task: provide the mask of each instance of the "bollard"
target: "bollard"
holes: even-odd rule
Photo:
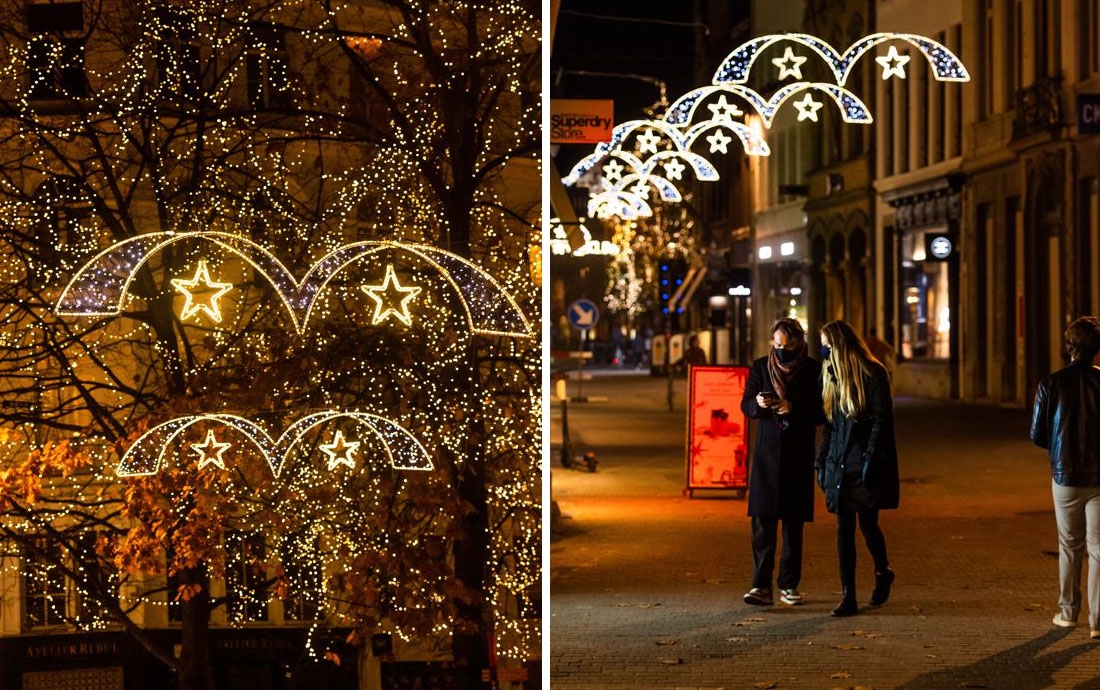
[[[568,469],[573,467],[573,452],[570,437],[568,421],[568,400],[565,396],[561,398],[562,434],[562,445],[561,462],[562,466]]]

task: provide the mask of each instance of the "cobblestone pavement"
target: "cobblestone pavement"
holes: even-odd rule
[[[1057,609],[1056,535],[1046,454],[1027,441],[1027,411],[909,399],[896,400],[902,479],[902,508],[881,514],[896,583],[888,605],[841,620],[828,615],[839,599],[834,517],[826,512],[819,494],[816,521],[807,526],[802,585],[805,606],[752,607],[741,602],[752,572],[746,503],[721,493],[684,498],[684,380],[675,381],[675,411],[667,412],[664,380],[642,375],[599,373],[584,385],[584,395],[607,395],[608,403],[571,403],[568,414],[576,452],[596,451],[598,472],[563,469],[556,451],[561,438],[560,409],[555,403],[552,418],[552,493],[564,515],[551,540],[550,685],[554,690],[865,688],[1032,690],[1042,688],[1100,688],[1100,642],[1090,642],[1086,623],[1076,629],[1055,628],[1050,621]],[[866,549],[860,540],[858,592],[862,604],[869,596],[874,575]]]

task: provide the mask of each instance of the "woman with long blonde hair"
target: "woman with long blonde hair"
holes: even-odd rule
[[[837,320],[826,324],[821,331],[823,370],[823,404],[827,420],[822,443],[815,462],[818,483],[825,493],[827,509],[838,516],[838,556],[842,588],[842,600],[832,613],[836,616],[848,616],[858,613],[855,576],[856,568],[855,530],[858,523],[874,562],[876,583],[870,599],[871,606],[879,606],[887,602],[895,575],[889,567],[885,539],[878,524],[879,510],[898,507],[900,489],[890,379],[885,368],[870,352],[864,342],[846,322]]]

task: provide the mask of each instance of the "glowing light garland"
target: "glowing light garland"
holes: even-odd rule
[[[231,291],[234,286],[230,283],[224,283],[211,280],[205,260],[200,260],[193,278],[189,280],[179,279],[172,279],[171,283],[179,291],[185,295],[185,304],[181,312],[181,319],[186,320],[200,312],[206,313],[213,322],[220,323],[222,319],[221,313],[218,303],[219,298]],[[200,286],[203,291],[213,291],[213,294],[206,297],[205,301],[197,301],[194,294]]]
[[[836,84],[843,86],[850,75],[855,63],[874,47],[887,41],[904,41],[917,48],[925,57],[932,68],[932,74],[936,80],[963,82],[971,80],[968,72],[955,54],[943,45],[929,38],[913,34],[883,32],[865,36],[841,53],[826,42],[812,35],[797,33],[767,35],[749,41],[732,51],[724,60],[713,77],[713,84],[747,82],[751,68],[758,55],[765,49],[777,43],[790,42],[807,48],[822,59],[836,77]]]
[[[471,262],[450,252],[432,246],[382,241],[371,241],[348,244],[331,251],[312,266],[301,281],[295,279],[289,269],[267,249],[250,239],[214,230],[188,233],[151,233],[123,240],[100,252],[78,270],[57,300],[55,313],[68,316],[114,316],[122,312],[122,304],[139,269],[153,256],[168,246],[186,240],[202,240],[242,258],[272,284],[299,332],[303,331],[319,294],[333,277],[350,264],[385,250],[407,252],[428,261],[454,288],[471,330],[478,333],[525,337],[530,335],[530,325],[513,298],[504,292],[492,276]]]
[[[411,325],[412,319],[408,311],[409,301],[415,298],[421,291],[420,287],[404,287],[399,283],[392,264],[387,264],[384,282],[380,285],[365,285],[360,287],[375,303],[375,308],[372,318],[372,324],[377,324],[385,320],[391,314],[407,326]]]
[[[478,353],[512,363],[490,386],[485,374],[503,368],[492,362],[470,372],[469,341],[456,345],[453,333],[518,336],[532,333],[526,314],[509,314],[519,303],[537,317],[539,300],[516,246],[534,242],[538,231],[517,233],[493,161],[524,163],[516,154],[538,138],[537,98],[525,105],[511,95],[530,93],[529,58],[537,53],[537,21],[522,4],[410,4],[408,14],[377,12],[373,4],[330,7],[311,0],[242,5],[209,0],[85,4],[85,22],[92,27],[134,25],[127,55],[88,32],[88,61],[76,65],[91,90],[70,113],[59,99],[40,100],[23,87],[46,88],[67,69],[64,52],[52,51],[49,69],[29,69],[31,41],[8,39],[0,72],[13,113],[6,151],[23,157],[18,168],[48,175],[79,169],[78,195],[54,189],[32,200],[20,186],[35,176],[3,176],[0,215],[8,227],[49,251],[14,253],[4,246],[5,379],[30,369],[31,356],[60,353],[33,371],[42,423],[33,427],[18,410],[4,416],[31,439],[22,445],[0,442],[10,466],[41,449],[42,439],[68,438],[74,424],[90,424],[74,439],[95,452],[97,463],[78,477],[60,472],[49,500],[64,531],[79,523],[98,531],[100,516],[79,514],[105,497],[120,515],[134,503],[128,491],[139,482],[173,476],[169,471],[116,482],[103,460],[116,457],[114,444],[94,445],[156,414],[179,413],[212,398],[264,410],[347,405],[342,396],[359,395],[367,408],[387,411],[431,444],[432,456],[473,463],[464,416],[483,413],[491,531],[485,591],[500,660],[526,659],[537,647],[538,627],[516,617],[514,599],[537,581],[539,524],[537,424],[541,416],[537,347],[530,339],[478,339]],[[367,296],[338,282],[299,292],[275,290],[294,324],[287,330],[277,310],[244,308],[269,301],[264,281],[236,280],[235,305],[220,328],[157,333],[146,317],[159,316],[170,291],[131,293],[127,268],[124,289],[98,298],[100,306],[136,319],[59,324],[33,305],[52,300],[90,253],[135,231],[201,227],[249,236],[285,256],[325,254],[356,234],[441,244],[454,228],[438,210],[442,195],[417,171],[440,160],[447,143],[439,86],[430,75],[435,56],[455,82],[487,65],[506,96],[495,109],[478,112],[484,145],[474,151],[481,173],[470,200],[471,249],[479,264],[425,250],[404,256],[444,277],[425,284],[417,329],[378,329],[378,337],[342,345],[339,335],[364,324]],[[450,600],[454,566],[444,561],[463,509],[447,503],[455,490],[433,472],[395,473],[403,479],[386,485],[377,472],[325,471],[323,447],[314,460],[281,468],[281,480],[324,496],[278,521],[235,513],[231,523],[265,537],[267,571],[317,607],[314,625],[392,632],[399,640],[446,641],[457,623],[443,602]],[[333,104],[329,82],[313,89],[313,67],[344,57],[343,45],[367,62],[408,127],[382,121],[382,145],[346,141],[341,122],[363,123],[354,98]],[[123,571],[116,594],[124,609],[145,607],[139,626],[154,625],[175,596],[164,596],[165,552],[153,550],[154,560]],[[219,547],[221,526],[204,534],[217,548],[203,555],[213,574],[256,567],[256,557]],[[285,77],[283,102],[262,83],[264,105],[254,106],[243,90],[257,59],[268,74]],[[304,352],[349,352],[335,372],[316,362],[295,375],[281,368],[279,357],[295,361]],[[101,629],[118,621],[76,613],[73,599],[50,601],[69,627]],[[143,273],[166,286],[176,268],[206,258],[189,247]],[[65,575],[80,604],[97,602],[96,573]],[[286,53],[305,70],[287,69],[266,33],[289,27]],[[223,493],[240,472],[216,472],[214,504],[248,505]],[[190,49],[226,69],[191,81]],[[4,527],[29,534],[53,531],[53,524],[20,520],[8,511]],[[355,610],[345,589],[329,591],[333,575],[362,579]],[[342,533],[326,533],[299,522],[312,510],[327,522],[345,520]],[[234,600],[265,605],[283,594],[238,589]],[[233,625],[267,618],[243,608],[213,622]],[[182,435],[175,438],[179,460],[194,468],[195,450]],[[8,558],[9,583],[39,578]],[[454,308],[446,285],[470,298],[484,303]],[[26,21],[23,8],[2,9],[8,28]],[[318,567],[316,579],[290,573],[294,561]],[[75,314],[95,313],[96,296],[86,291]],[[225,462],[231,471],[243,445],[234,441]],[[400,249],[363,253],[401,262]],[[388,567],[411,554],[416,565],[399,572]],[[347,20],[370,37],[341,35]],[[478,270],[496,276],[500,288],[480,283]],[[126,520],[109,524],[111,538],[126,533]],[[76,206],[88,216],[52,217]],[[164,449],[146,438],[136,451]],[[227,424],[212,439],[243,430]],[[428,354],[417,362],[404,359],[409,351]],[[348,65],[334,65],[347,86]],[[67,227],[68,237],[39,235]],[[284,337],[310,327],[310,338]],[[372,522],[370,510],[394,512]],[[187,317],[212,318],[202,307]],[[117,291],[115,276],[101,284]],[[404,533],[402,519],[418,527]]]
[[[328,410],[311,414],[295,421],[278,438],[274,438],[260,425],[246,418],[232,414],[209,414],[184,416],[161,423],[143,434],[126,450],[115,472],[120,476],[140,476],[154,474],[165,466],[167,453],[177,438],[189,428],[197,424],[215,424],[233,429],[243,435],[260,452],[274,476],[278,477],[287,455],[309,431],[323,424],[342,419],[347,419],[363,425],[381,441],[391,467],[402,470],[431,470],[433,464],[424,446],[411,434],[399,425],[384,417],[369,413],[334,410]],[[207,434],[207,445],[213,438],[213,430]]]
[[[709,86],[697,88],[681,96],[667,109],[661,121],[633,121],[614,127],[610,141],[598,144],[594,153],[580,160],[562,180],[565,185],[573,185],[608,156],[613,159],[603,166],[604,184],[590,185],[589,215],[605,218],[618,216],[628,221],[653,215],[645,188],[649,171],[639,164],[625,166],[614,158],[629,159],[622,149],[623,141],[637,129],[644,126],[646,132],[635,139],[640,153],[657,153],[658,138],[653,132],[659,130],[683,157],[701,133],[725,125],[739,137],[747,155],[769,155],[767,144],[748,127],[732,119],[744,113],[726,95],[742,98],[760,118],[766,128],[770,128],[780,106],[797,94],[811,89],[831,97],[846,123],[868,124],[874,121],[865,104],[844,86],[856,62],[877,45],[891,41],[904,41],[917,48],[929,61],[934,78],[941,81],[969,81],[969,75],[959,59],[942,44],[922,36],[900,33],[878,33],[866,36],[841,53],[822,40],[804,33],[764,35],[739,46],[724,59]],[[800,81],[782,86],[768,98],[745,85],[757,56],[771,46],[787,42],[782,56],[770,59],[779,72],[778,81],[794,78]],[[810,57],[795,54],[795,45],[822,59],[835,77],[836,83],[802,81],[802,68]],[[893,44],[886,55],[874,58],[883,68],[882,79],[905,78],[904,68],[911,58],[899,54]],[[819,122],[818,112],[824,105],[808,93],[793,103],[798,112],[797,121]],[[719,130],[706,137],[710,154],[726,154],[732,139]],[[677,160],[663,163],[666,181],[683,180],[684,165]],[[711,114],[699,123],[692,124],[701,105]],[[698,173],[698,165],[691,163],[701,181],[711,179]],[[629,168],[637,177],[625,173]]]
[[[221,443],[217,441],[213,430],[209,430],[203,444],[195,443],[191,444],[191,448],[199,457],[198,467],[200,471],[208,465],[212,464],[223,470],[227,469],[226,468],[222,455],[231,447],[232,443]]]
[[[319,446],[320,450],[328,456],[328,462],[327,469],[332,472],[338,466],[342,465],[350,469],[354,469],[355,465],[354,456],[358,449],[361,441],[345,441],[342,430],[337,430],[331,443],[327,444],[323,444]]]

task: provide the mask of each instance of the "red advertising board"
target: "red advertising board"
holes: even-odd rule
[[[687,413],[686,482],[685,493],[690,497],[695,489],[730,489],[743,494],[748,484],[748,424],[739,406],[747,383],[749,368],[745,366],[692,366],[689,374],[688,409]]]

